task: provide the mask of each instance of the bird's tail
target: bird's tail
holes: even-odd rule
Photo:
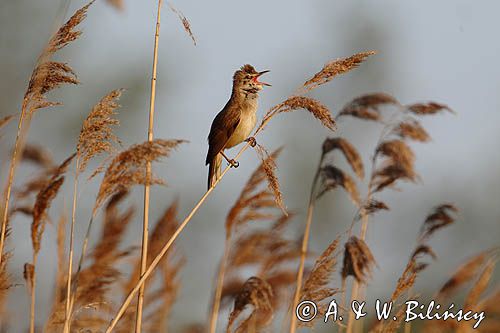
[[[209,164],[208,184],[208,188],[209,190],[220,177],[221,173],[221,171],[222,158],[221,154],[217,154],[214,158]]]

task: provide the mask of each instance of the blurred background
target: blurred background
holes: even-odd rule
[[[500,44],[495,42],[500,26],[497,16],[500,5],[495,1],[422,1],[416,2],[355,0],[351,1],[260,1],[221,0],[213,2],[186,0],[171,3],[189,19],[198,44],[195,48],[176,15],[164,5],[160,39],[155,136],[161,138],[182,138],[190,141],[163,163],[154,165],[155,172],[164,177],[170,186],[153,188],[151,220],[155,220],[176,196],[180,198],[180,218],[186,215],[206,189],[207,169],[204,165],[210,124],[229,98],[233,71],[248,62],[260,70],[271,69],[266,78],[273,86],[261,93],[260,114],[284,99],[329,60],[368,50],[379,51],[357,69],[314,91],[311,95],[328,105],[334,114],[357,95],[373,92],[387,92],[403,103],[434,101],[447,104],[458,113],[426,118],[424,124],[433,138],[429,144],[413,144],[417,157],[416,168],[423,180],[418,184],[403,184],[398,187],[401,191],[386,191],[383,197],[392,209],[375,217],[370,223],[367,239],[379,266],[368,286],[370,299],[389,296],[407,261],[423,219],[432,207],[444,201],[454,203],[462,210],[457,223],[436,235],[430,242],[439,258],[421,276],[416,289],[424,296],[432,295],[463,259],[499,243],[500,231],[500,154],[495,153],[500,137],[499,124]],[[117,132],[125,146],[146,140],[151,66],[156,1],[125,1],[123,11],[119,12],[103,1],[97,1],[82,25],[84,36],[56,56],[71,65],[83,84],[58,90],[51,98],[63,102],[64,106],[40,111],[34,117],[28,139],[50,149],[56,161],[61,161],[73,151],[83,119],[98,100],[113,89],[125,88],[119,112],[121,125]],[[249,149],[240,160],[241,167],[229,173],[184,232],[177,243],[187,260],[182,276],[182,289],[173,311],[173,330],[191,322],[205,321],[217,264],[223,250],[225,216],[251,172],[258,163],[257,155]],[[278,173],[287,207],[299,213],[293,224],[294,236],[302,235],[309,191],[323,140],[328,136],[339,135],[348,138],[362,153],[367,166],[380,130],[376,125],[353,121],[341,122],[337,133],[330,133],[304,111],[276,117],[257,140],[271,151],[284,144],[285,149],[278,161]],[[61,0],[1,0],[0,5],[0,117],[19,111],[25,89],[37,58],[58,23]],[[14,221],[9,247],[15,251],[10,267],[16,286],[10,293],[9,315],[14,329],[26,329],[29,300],[22,276],[23,264],[31,260],[30,220],[19,218]],[[312,230],[311,250],[320,251],[351,223],[355,210],[343,191],[336,191],[324,197],[319,203]],[[41,325],[50,309],[56,262],[54,226],[49,226],[45,232],[39,266],[38,320]],[[81,188],[76,241],[81,244],[98,184],[96,180]],[[11,124],[0,140],[1,168],[4,181],[16,126]],[[142,189],[136,188],[133,193],[138,211],[127,238],[130,244],[140,244]],[[56,215],[65,207],[69,213],[71,180],[51,210]],[[72,0],[66,18],[86,2]],[[31,171],[21,169],[16,183],[21,184]],[[359,185],[363,194],[367,186]]]

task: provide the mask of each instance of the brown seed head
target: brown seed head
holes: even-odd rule
[[[346,58],[342,58],[334,60],[328,63],[318,72],[310,79],[305,82],[303,86],[303,90],[307,92],[321,85],[331,81],[337,76],[348,72],[353,69],[357,67],[368,57],[377,53],[374,51],[369,51],[365,52],[358,53]]]
[[[367,280],[371,275],[372,267],[376,265],[375,260],[369,248],[364,241],[354,236],[353,236],[346,242],[345,247],[342,274],[342,278],[345,279],[351,275],[361,284],[366,284]]]

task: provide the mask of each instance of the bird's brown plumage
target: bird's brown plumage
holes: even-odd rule
[[[209,164],[208,187],[209,189],[220,176],[220,167],[222,160],[221,152],[225,149],[230,148],[240,143],[246,139],[253,129],[256,121],[257,101],[257,94],[262,88],[263,84],[255,79],[261,74],[254,69],[251,65],[245,65],[235,73],[233,79],[233,88],[231,97],[222,110],[217,115],[213,121],[208,139],[209,147],[206,159],[206,164]]]

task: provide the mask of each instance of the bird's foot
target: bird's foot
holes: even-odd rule
[[[228,161],[230,163],[228,164],[232,166],[230,167],[238,168],[239,166],[239,162],[233,159],[232,159]]]
[[[250,138],[244,139],[246,140],[244,141],[249,143],[251,147],[255,147],[257,144],[256,139],[253,137],[248,137]]]

